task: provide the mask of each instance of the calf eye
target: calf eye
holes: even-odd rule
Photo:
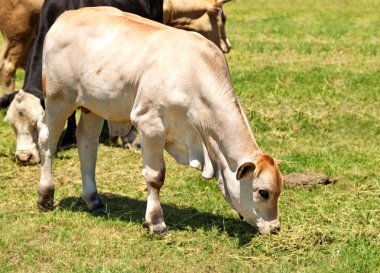
[[[269,198],[269,194],[268,191],[263,190],[259,190],[259,192],[260,196],[264,199],[268,199]]]

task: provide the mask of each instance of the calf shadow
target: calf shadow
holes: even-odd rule
[[[239,246],[243,246],[251,241],[252,237],[258,235],[257,231],[246,223],[234,218],[228,218],[206,212],[203,212],[191,207],[178,207],[174,205],[161,203],[164,212],[165,222],[168,226],[169,230],[190,230],[195,231],[199,229],[209,230],[216,229],[221,233],[225,232],[231,237],[235,237],[239,239]],[[100,194],[100,195],[107,208],[107,214],[99,216],[109,220],[119,220],[141,224],[144,224],[144,219],[146,207],[146,201],[136,199],[124,196],[108,193]],[[62,199],[58,205],[58,209],[82,213],[88,213],[85,208],[80,198],[75,196],[70,196]]]

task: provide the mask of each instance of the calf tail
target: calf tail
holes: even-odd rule
[[[11,103],[15,97],[18,92],[19,91],[15,91],[15,92],[8,94],[3,95],[0,99],[0,108],[7,108]]]

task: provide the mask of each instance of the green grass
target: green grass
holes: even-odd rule
[[[59,152],[54,163],[54,173],[56,181],[56,208],[53,212],[41,213],[36,208],[36,190],[39,177],[39,166],[19,167],[14,160],[15,139],[11,129],[2,119],[6,112],[1,112],[0,137],[0,272],[343,272],[380,272],[380,2],[367,0],[357,1],[260,1],[236,0],[224,6],[228,19],[228,34],[234,48],[227,57],[236,91],[245,110],[259,145],[265,151],[283,160],[281,167],[282,173],[312,171],[325,173],[338,181],[334,184],[304,189],[285,188],[280,201],[282,232],[273,236],[260,236],[254,233],[249,226],[239,221],[235,212],[230,209],[218,191],[215,181],[205,181],[197,171],[178,165],[167,155],[167,178],[161,194],[166,221],[170,229],[169,235],[163,238],[149,235],[143,225],[146,192],[141,191],[141,160],[139,152],[113,148],[101,145],[98,158],[97,173],[98,188],[109,209],[108,217],[94,217],[86,212],[79,201],[81,189],[79,162],[76,149]],[[21,71],[17,80],[20,87],[23,75]]]

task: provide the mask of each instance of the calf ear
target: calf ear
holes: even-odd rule
[[[239,166],[237,170],[236,177],[237,180],[241,180],[244,177],[251,174],[255,171],[256,167],[256,165],[252,162],[246,162]]]
[[[232,0],[218,0],[216,4],[217,5],[220,7],[224,4],[231,1]]]
[[[214,14],[216,15],[220,13],[218,12],[220,12],[223,5],[223,4],[228,2],[232,0],[217,0],[216,3],[210,5],[207,11],[210,14]]]
[[[209,5],[211,6],[207,9],[207,13],[210,14],[212,14],[217,15],[220,10],[221,10],[221,6],[220,6],[217,4],[213,5]]]

